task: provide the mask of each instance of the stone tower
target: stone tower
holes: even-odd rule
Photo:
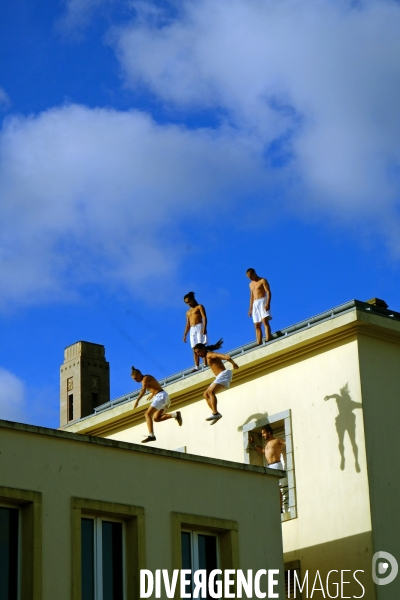
[[[105,358],[105,349],[103,345],[80,341],[67,347],[64,352],[64,362],[60,369],[60,426],[62,427],[70,422],[94,413],[95,407],[110,401],[110,383],[109,364]]]

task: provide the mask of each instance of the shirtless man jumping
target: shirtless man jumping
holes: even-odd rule
[[[273,431],[270,425],[267,425],[262,428],[261,434],[266,443],[263,448],[253,441],[255,440],[250,434],[249,439],[250,444],[260,453],[265,455],[265,458],[269,468],[282,470],[286,470],[281,460],[282,455],[286,463],[286,442],[281,438],[274,438]],[[287,483],[287,479],[283,478],[280,483],[284,488]],[[280,491],[281,497],[281,511],[283,504],[283,496],[282,491]]]
[[[253,320],[256,332],[256,337],[258,345],[262,345],[262,334],[261,323],[264,322],[266,342],[270,340],[272,336],[269,322],[272,318],[270,311],[271,293],[269,285],[266,279],[259,277],[254,269],[250,268],[246,271],[246,276],[252,281],[249,285],[250,289],[250,306],[248,314]]]
[[[150,392],[148,400],[154,399],[145,413],[145,417],[149,432],[148,436],[141,443],[148,443],[156,440],[153,427],[153,421],[158,422],[174,418],[180,427],[182,424],[182,418],[180,410],[169,414],[164,414],[164,411],[169,408],[170,404],[169,395],[162,388],[156,379],[150,375],[143,375],[140,370],[132,366],[131,375],[135,382],[142,382],[142,388],[133,407],[133,411],[137,407],[140,400],[146,393],[146,390]]]
[[[222,361],[225,360],[231,363],[234,369],[240,368],[228,355],[218,353],[213,351],[219,349],[223,343],[222,338],[214,345],[207,345],[199,343],[194,346],[194,352],[200,357],[207,360],[208,365],[216,377],[213,383],[207,389],[203,394],[212,413],[206,420],[212,422],[209,424],[214,425],[222,416],[217,409],[217,400],[216,393],[229,387],[232,379],[232,371],[226,369]]]
[[[186,344],[186,338],[190,330],[190,341],[192,350],[197,343],[205,344],[207,341],[207,318],[204,306],[200,304],[196,301],[194,292],[190,292],[184,296],[184,302],[190,307],[186,314],[186,323],[183,340]],[[195,371],[199,369],[199,356],[194,352]],[[206,366],[207,364],[206,359],[203,359]]]

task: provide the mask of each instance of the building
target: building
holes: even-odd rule
[[[282,575],[275,591],[284,594],[282,547],[280,528],[278,474],[270,469],[143,446],[4,421],[0,421],[0,600],[135,600],[139,598],[139,569],[157,570],[190,569],[278,569]],[[266,588],[266,577],[262,577],[261,589]],[[260,536],[260,522],[265,528]],[[175,597],[180,597],[178,587]]]
[[[400,314],[387,309],[381,301],[364,302],[352,301],[277,333],[272,341],[261,346],[248,344],[230,353],[240,367],[235,373],[232,386],[218,396],[218,407],[224,418],[211,429],[205,419],[209,411],[201,395],[213,379],[208,367],[194,374],[187,370],[167,378],[161,382],[171,396],[173,409],[181,409],[184,421],[182,429],[173,422],[156,424],[157,447],[171,450],[180,449],[194,455],[247,464],[259,464],[260,455],[249,449],[248,438],[250,433],[257,436],[264,424],[270,423],[276,432],[285,436],[287,445],[287,485],[282,526],[284,557],[286,565],[304,575],[308,571],[311,577],[317,570],[324,581],[331,570],[352,572],[360,570],[366,599],[390,600],[400,596],[400,577],[389,585],[373,585],[371,566],[376,551],[386,551],[400,558],[400,526],[396,508],[400,485],[395,475],[400,448],[400,437],[397,430],[400,419]],[[146,431],[144,420],[145,402],[132,411],[136,391],[96,408],[95,413],[64,425],[66,431],[132,443],[138,442]],[[354,580],[345,585],[342,597],[361,597],[361,588]],[[315,592],[312,598],[323,598],[322,592]]]

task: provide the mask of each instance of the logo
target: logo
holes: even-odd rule
[[[398,573],[398,562],[392,554],[383,551],[379,551],[374,554],[372,561],[372,577],[375,584],[380,585],[386,585],[392,582],[396,577]]]

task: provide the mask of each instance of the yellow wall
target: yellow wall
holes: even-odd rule
[[[361,336],[359,341],[360,361],[367,447],[367,462],[370,485],[370,496],[373,530],[374,552],[385,551],[395,556],[400,564],[400,522],[398,511],[400,493],[399,468],[400,446],[400,347],[396,338],[382,339]],[[400,597],[400,576],[391,583],[383,586],[377,586],[378,599],[389,600]]]
[[[0,480],[3,487],[34,491],[42,494],[43,593],[42,600],[71,600],[71,568],[71,498],[76,497],[100,501],[145,507],[146,568],[153,570],[160,568],[172,568],[172,546],[171,513],[183,513],[238,522],[239,556],[239,568],[246,569],[276,568],[283,569],[279,511],[278,478],[252,466],[218,463],[208,459],[203,460],[126,444],[117,444],[104,440],[16,424],[1,421],[0,426]]]
[[[185,446],[190,453],[244,462],[242,425],[291,409],[298,517],[282,524],[285,561],[301,560],[302,570],[319,571],[324,575],[331,569],[365,570],[360,579],[367,590],[364,598],[371,600],[377,597],[371,577],[371,564],[373,552],[370,496],[373,506],[374,527],[382,533],[374,535],[384,546],[391,530],[390,512],[397,497],[398,484],[393,482],[393,462],[386,461],[387,452],[395,462],[398,454],[390,452],[398,419],[390,419],[390,434],[382,464],[381,445],[387,426],[381,411],[392,415],[394,406],[398,407],[400,334],[400,325],[388,319],[353,310],[336,318],[248,353],[236,360],[241,368],[234,372],[232,387],[218,396],[218,407],[224,418],[212,427],[204,420],[210,412],[201,394],[212,380],[209,370],[166,388],[173,400],[173,409],[181,408],[184,422],[181,429],[173,422],[155,424],[156,446],[172,449]],[[137,442],[146,431],[140,407],[132,414],[130,404],[125,404],[73,426],[76,431],[89,431],[109,438]],[[349,435],[354,430],[358,453],[359,473],[356,468],[354,453]],[[338,447],[338,432],[344,434],[344,469]],[[369,420],[367,442],[369,446],[367,466],[364,420],[365,409]],[[361,595],[360,585],[346,586],[344,593]],[[337,395],[341,406],[341,417],[335,397],[324,401],[326,395]],[[382,488],[388,491],[386,500],[382,504]],[[381,426],[374,431],[372,425],[378,420]],[[380,593],[391,586],[378,586]],[[390,341],[378,341],[386,336],[391,336]],[[321,592],[315,592],[314,598],[323,597]],[[352,410],[345,410],[353,401]]]

